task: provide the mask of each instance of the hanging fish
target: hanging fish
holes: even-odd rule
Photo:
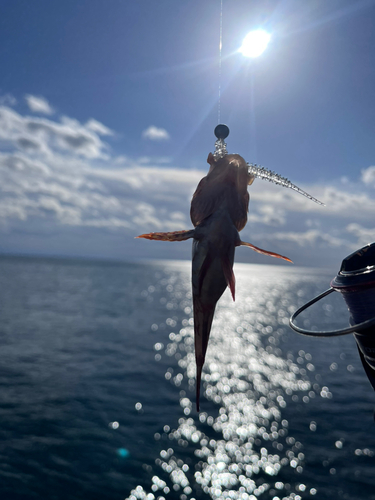
[[[210,166],[209,172],[199,183],[192,199],[190,214],[194,229],[171,232],[155,232],[141,235],[137,237],[153,240],[172,241],[182,241],[193,238],[192,277],[194,320],[195,352],[197,370],[196,383],[196,407],[199,412],[199,404],[201,376],[216,304],[228,285],[234,301],[235,297],[235,280],[233,269],[235,247],[244,245],[259,253],[292,262],[289,258],[257,247],[241,240],[239,233],[246,225],[249,200],[247,186],[252,184],[256,176],[293,189],[322,205],[323,204],[283,178],[265,168],[247,164],[239,154],[228,154],[224,140],[230,134],[226,125],[218,125],[215,129],[216,141],[214,154],[210,153],[207,160]]]

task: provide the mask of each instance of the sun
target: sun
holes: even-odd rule
[[[239,50],[243,56],[253,58],[260,56],[265,50],[271,38],[270,34],[263,30],[260,29],[249,32],[244,39],[242,45]]]

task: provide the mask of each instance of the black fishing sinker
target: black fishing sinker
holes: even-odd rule
[[[290,319],[290,326],[300,334],[321,337],[328,337],[353,333],[356,341],[363,366],[370,382],[375,390],[375,242],[358,250],[347,257],[342,262],[340,270],[336,277],[332,280],[330,288],[307,303],[295,312]],[[298,327],[294,322],[298,315],[313,304],[334,291],[341,293],[348,307],[350,314],[350,327],[339,330],[329,331],[311,331]]]

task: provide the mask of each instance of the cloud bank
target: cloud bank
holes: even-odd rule
[[[92,256],[130,260],[138,258],[189,258],[191,246],[187,243],[168,243],[134,240],[135,236],[143,232],[176,230],[192,228],[189,216],[190,200],[197,184],[207,171],[181,169],[169,159],[131,158],[116,155],[108,142],[116,133],[93,118],[83,124],[73,118],[64,116],[57,119],[24,115],[5,105],[0,105],[0,251],[5,252]],[[339,266],[342,258],[359,247],[375,239],[373,216],[375,209],[374,185],[375,166],[362,170],[355,181],[299,186],[325,203],[327,207],[322,207],[292,191],[257,180],[249,189],[251,200],[248,224],[241,234],[242,239],[262,247],[288,256],[298,265]],[[236,259],[251,262],[276,263],[241,247]]]

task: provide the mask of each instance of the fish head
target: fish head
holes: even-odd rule
[[[194,226],[200,224],[203,220],[211,215],[218,210],[224,209],[228,211],[235,227],[239,231],[244,227],[247,221],[247,213],[249,201],[249,195],[247,191],[247,186],[253,182],[254,176],[249,174],[247,162],[238,154],[228,154],[221,158],[216,157],[210,153],[207,160],[210,165],[209,173],[200,181],[192,199],[190,215]]]
[[[209,163],[210,167],[207,177],[211,183],[232,182],[240,194],[247,190],[247,186],[252,184],[255,178],[255,176],[249,173],[248,163],[238,154],[228,154],[221,158],[220,157],[216,157],[210,152],[207,159],[207,163]]]

